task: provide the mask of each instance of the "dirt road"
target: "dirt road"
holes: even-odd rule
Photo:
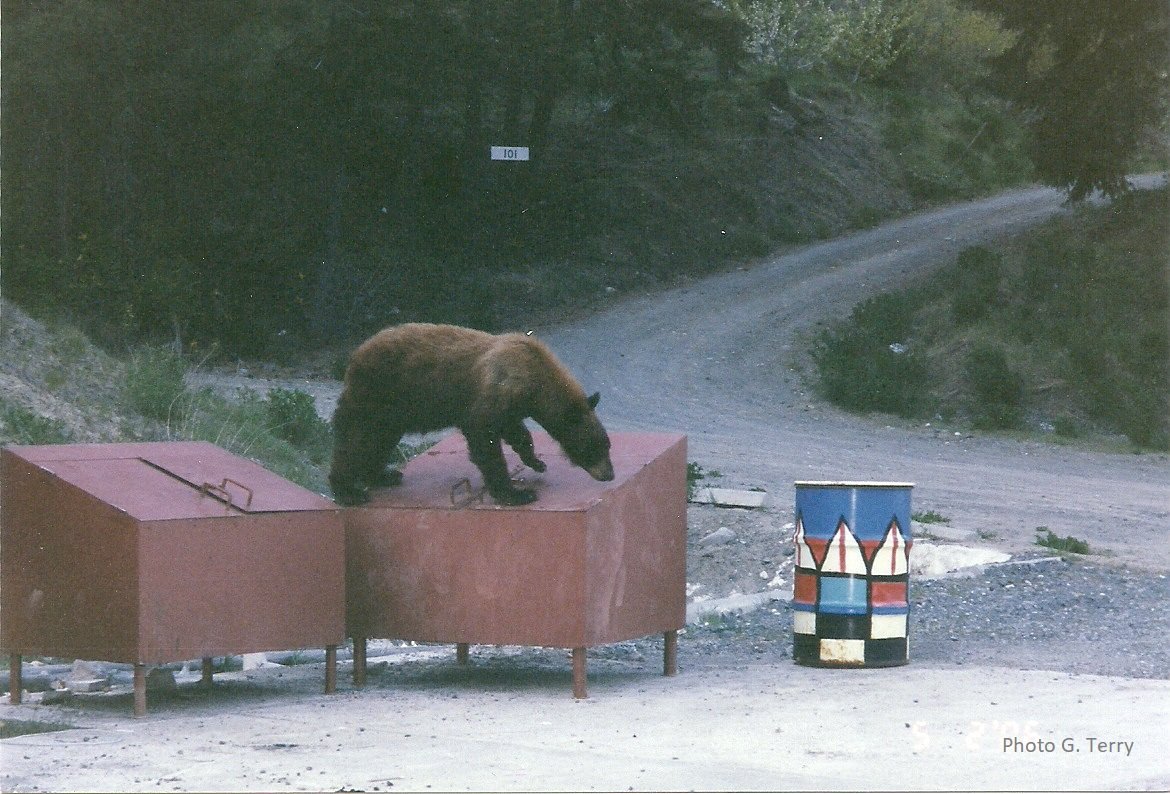
[[[756,266],[660,294],[623,301],[589,319],[541,333],[590,390],[602,390],[601,416],[611,428],[676,429],[689,434],[689,459],[724,473],[723,484],[766,487],[778,506],[790,504],[794,479],[894,480],[915,482],[915,510],[934,510],[1007,552],[1033,548],[1036,527],[1044,526],[1061,536],[1072,534],[1117,561],[1159,571],[1170,569],[1170,459],[1165,455],[1107,454],[928,427],[890,426],[880,420],[849,416],[812,399],[801,371],[807,362],[803,338],[820,322],[847,315],[855,303],[878,292],[906,284],[951,261],[963,247],[1015,232],[1063,210],[1061,193],[1036,188],[920,214],[867,231],[786,252]]]

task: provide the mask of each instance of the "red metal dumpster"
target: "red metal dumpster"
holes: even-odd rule
[[[573,649],[574,695],[585,697],[585,648],[660,632],[665,635],[665,673],[674,674],[677,630],[685,625],[686,527],[686,438],[677,434],[611,433],[615,480],[602,483],[570,464],[549,435],[533,433],[537,453],[549,466],[542,475],[524,469],[523,478],[537,491],[538,501],[524,506],[497,506],[483,493],[480,475],[468,459],[464,437],[455,433],[407,464],[402,485],[376,493],[368,505],[344,511],[347,542],[347,628],[355,643],[355,683],[364,682],[366,638],[373,637],[456,643],[461,662],[470,644],[527,645]],[[507,450],[510,471],[518,469],[518,460]]]
[[[0,645],[13,656],[11,700],[20,702],[20,655],[47,655],[134,663],[135,667],[135,713],[145,713],[145,665],[203,658],[205,679],[209,679],[211,656],[322,646],[327,650],[326,690],[335,687],[336,645],[344,640],[344,532],[340,512],[332,502],[207,442],[6,447],[0,455],[0,564],[4,565],[0,588]]]

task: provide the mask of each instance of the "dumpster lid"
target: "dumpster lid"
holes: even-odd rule
[[[144,521],[254,513],[337,509],[332,501],[290,482],[255,463],[205,442],[159,442],[134,444],[59,445],[50,447],[14,447],[9,450],[120,510]]]

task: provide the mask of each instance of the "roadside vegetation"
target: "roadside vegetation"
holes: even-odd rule
[[[981,430],[1033,432],[1064,440],[1117,434],[1139,449],[1170,450],[1170,332],[1166,253],[1170,248],[1170,204],[1166,188],[1127,194],[1105,206],[1085,206],[999,246],[967,248],[932,280],[918,287],[878,296],[857,306],[848,321],[823,331],[814,350],[819,389],[825,398],[849,410],[884,412],[915,420],[942,420]]]
[[[259,461],[271,470],[314,491],[326,493],[325,477],[332,441],[328,424],[317,415],[312,396],[300,391],[273,389],[265,396],[244,389],[233,399],[226,399],[207,388],[193,389],[187,385],[187,374],[195,364],[166,346],[139,346],[116,358],[93,345],[78,328],[60,320],[45,324],[5,301],[2,310],[4,365],[0,372],[0,443],[47,444],[128,441],[210,441],[234,453]]]

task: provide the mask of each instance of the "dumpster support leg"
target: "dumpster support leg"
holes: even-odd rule
[[[677,672],[677,640],[678,634],[677,630],[669,630],[664,633],[664,676],[674,676]]]
[[[586,647],[577,647],[572,649],[573,685],[573,697],[579,699],[587,698],[586,659]]]
[[[10,703],[13,705],[19,705],[22,700],[22,691],[23,687],[22,676],[22,658],[21,654],[11,654],[10,659]]]
[[[469,643],[457,643],[456,648],[456,662],[460,665],[466,665],[469,661]]]
[[[325,652],[325,694],[331,694],[336,691],[337,679],[337,645],[326,645]]]
[[[135,663],[134,667],[133,676],[134,700],[133,713],[135,717],[144,717],[146,713],[146,665],[143,663]]]
[[[358,688],[364,687],[366,682],[367,650],[367,638],[363,636],[354,636],[353,641],[354,648],[353,655],[353,676],[354,686]]]

